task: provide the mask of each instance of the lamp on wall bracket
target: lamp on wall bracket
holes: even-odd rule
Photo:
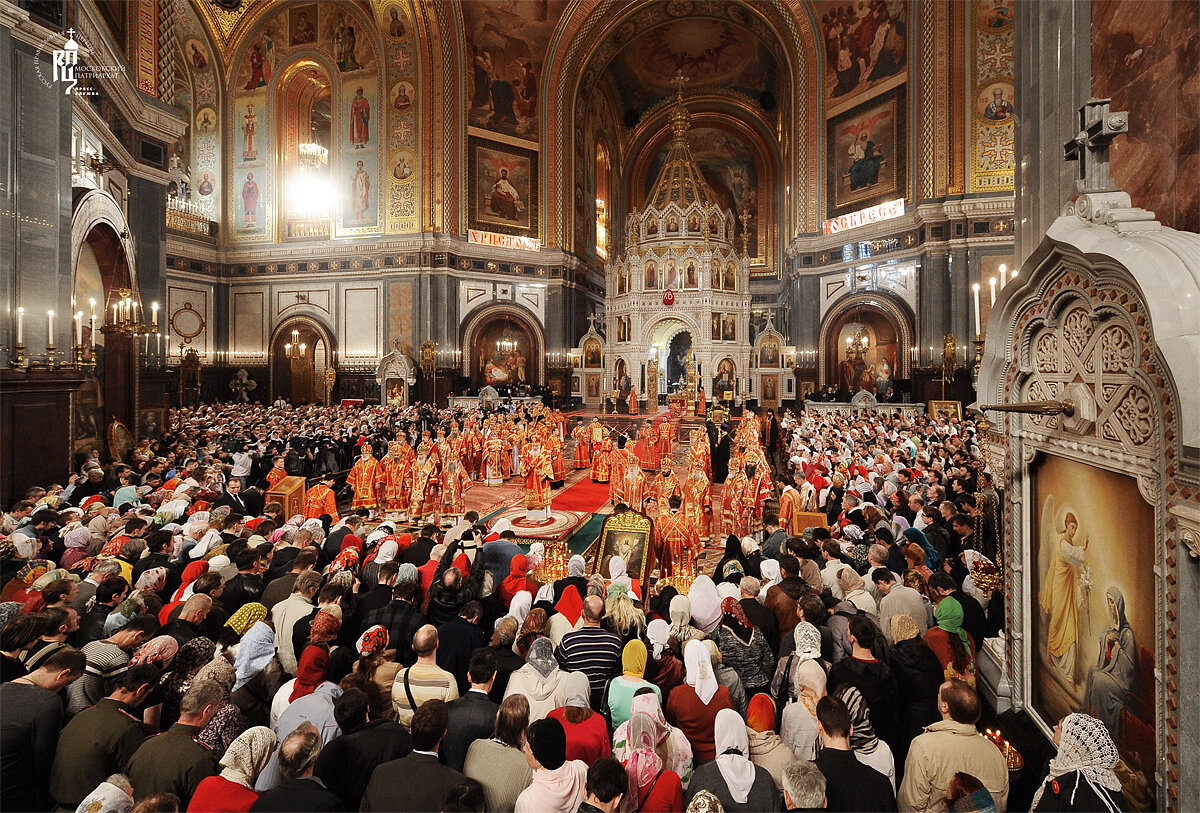
[[[1066,417],[1074,417],[1076,409],[1076,403],[1070,399],[1064,399],[1061,401],[1053,400],[1033,401],[1022,403],[983,405],[979,408],[984,412],[992,411],[1039,415],[1044,416],[1053,416],[1062,415]]]

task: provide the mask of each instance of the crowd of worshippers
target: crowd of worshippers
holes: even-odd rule
[[[640,583],[615,556],[604,579],[574,555],[565,578],[539,584],[540,543],[524,548],[504,518],[487,524],[471,511],[447,531],[429,523],[411,531],[352,512],[343,519],[284,517],[277,503],[243,515],[170,490],[171,502],[142,505],[144,494],[112,487],[119,461],[102,468],[103,488],[83,497],[34,489],[2,519],[0,547],[0,809],[18,811],[545,811],[1006,810],[1010,778],[1004,756],[975,726],[983,710],[975,685],[978,646],[995,628],[984,608],[994,602],[974,555],[978,522],[945,521],[940,499],[962,488],[961,509],[984,488],[971,425],[877,417],[827,421],[784,415],[787,468],[778,472],[780,510],[761,505],[762,539],[730,537],[713,576],[699,575],[684,594],[663,582]],[[1102,721],[1076,712],[1055,726],[1056,756],[1032,804],[1034,810],[1127,809],[1115,773],[1117,751]],[[795,517],[824,509],[830,521],[793,534]],[[191,447],[184,451],[205,466],[216,465],[213,451]]]

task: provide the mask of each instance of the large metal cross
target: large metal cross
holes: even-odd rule
[[[1064,144],[1064,160],[1079,162],[1078,178],[1075,185],[1078,194],[1114,191],[1118,189],[1111,177],[1109,165],[1109,146],[1115,137],[1128,131],[1128,115],[1127,111],[1109,112],[1110,99],[1091,98],[1079,109],[1079,130],[1072,140]]]

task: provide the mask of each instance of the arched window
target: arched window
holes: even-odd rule
[[[609,253],[610,186],[609,188],[610,162],[608,150],[603,141],[598,141],[596,148],[596,199],[595,242],[597,255],[602,259],[608,259]]]
[[[334,150],[333,91],[331,78],[324,66],[312,61],[302,61],[288,68],[280,84],[280,109],[285,111],[280,122],[282,130],[280,161],[284,223],[284,237],[288,239],[321,239],[330,236],[333,203],[338,199],[329,157]]]

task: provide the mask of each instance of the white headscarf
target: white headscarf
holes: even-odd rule
[[[568,576],[573,577],[584,577],[586,572],[586,561],[580,554],[575,554],[569,559],[568,566]]]
[[[381,565],[393,561],[398,552],[398,543],[395,539],[385,538],[380,544],[373,562]]]
[[[1070,772],[1077,772],[1091,787],[1093,791],[1105,804],[1110,813],[1115,813],[1119,809],[1106,791],[1121,792],[1121,784],[1113,770],[1119,758],[1118,751],[1104,723],[1095,717],[1081,713],[1072,713],[1063,718],[1060,724],[1060,735],[1057,755],[1050,761],[1047,778],[1035,794],[1030,809],[1036,810],[1047,783]],[[1074,805],[1079,779],[1071,790],[1070,803]]]
[[[700,575],[693,581],[687,596],[691,606],[691,615],[694,626],[707,634],[713,632],[720,624],[722,617],[720,606],[721,598],[714,583],[708,575]]]
[[[635,600],[640,600],[640,597],[634,588],[630,577],[627,572],[627,564],[623,557],[615,555],[609,559],[610,582],[615,585],[622,585],[627,588],[631,597]]]
[[[78,805],[76,813],[125,813],[134,806],[134,799],[121,788],[104,780]]]
[[[649,622],[645,633],[653,648],[653,656],[656,660],[661,656],[670,636],[670,631],[669,626],[665,620],[658,618]]]
[[[553,602],[554,594],[554,589],[553,584],[547,584],[540,587],[534,599],[534,603],[544,601]]]
[[[511,522],[507,519],[502,517],[497,519],[490,529],[490,533],[499,534],[507,530],[511,530]]]
[[[529,572],[535,569],[540,565],[544,558],[545,546],[540,542],[536,542],[531,545],[527,555],[527,563]]]
[[[756,775],[755,765],[748,758],[750,752],[747,729],[744,721],[738,713],[731,709],[721,709],[716,716],[714,726],[715,749],[717,754],[716,763],[734,801],[739,804],[746,803]]]
[[[765,558],[760,565],[760,571],[763,578],[763,583],[758,597],[760,602],[765,601],[766,593],[771,587],[780,583],[782,579],[780,565],[777,560],[770,558]]]
[[[724,581],[716,587],[718,595],[722,601],[728,597],[740,600],[741,594],[739,585],[729,582]]]
[[[711,659],[707,648],[701,640],[693,639],[686,643],[683,650],[686,675],[685,682],[693,688],[701,701],[705,706],[709,703],[719,687],[712,665]]]
[[[527,590],[523,590],[516,593],[510,603],[508,615],[515,619],[519,627],[523,622],[531,609],[533,601],[533,595]]]

